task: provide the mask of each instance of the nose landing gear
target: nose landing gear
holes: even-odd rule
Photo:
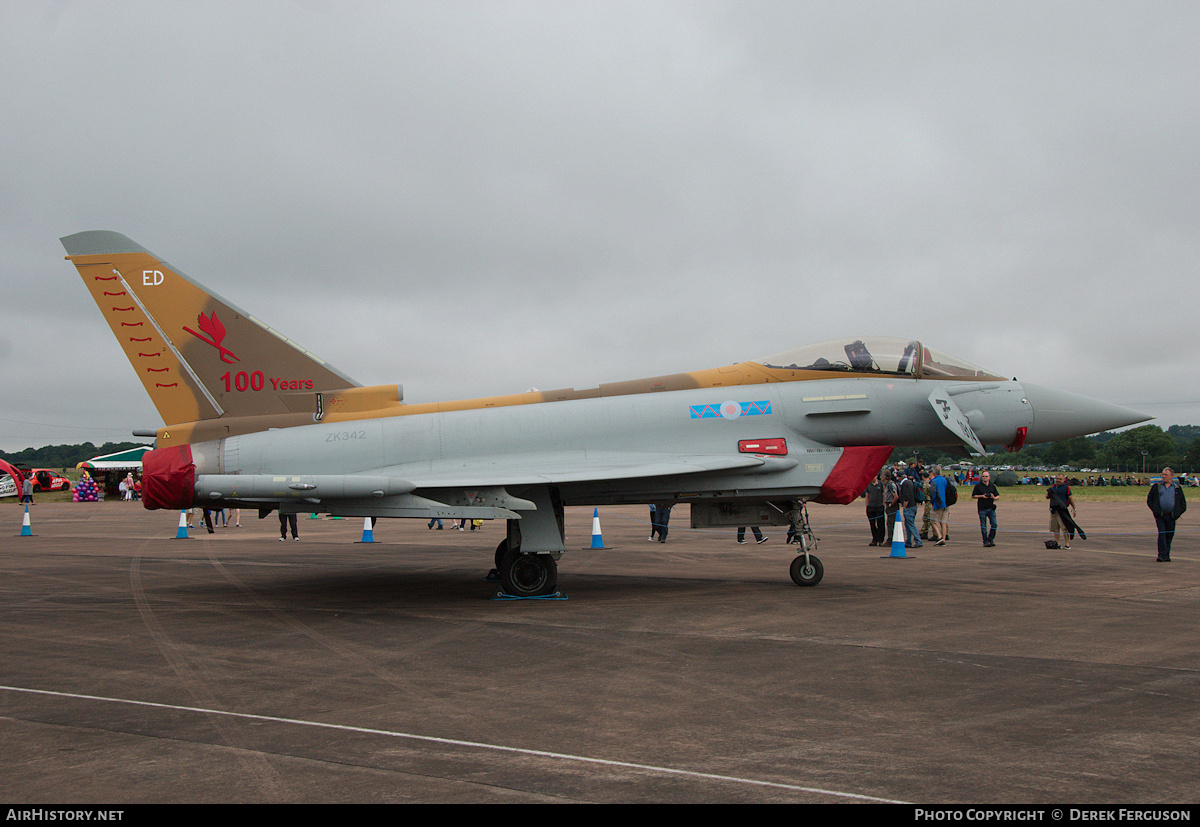
[[[792,513],[792,527],[789,533],[789,541],[801,545],[801,554],[792,561],[789,572],[792,580],[797,586],[812,587],[820,583],[823,577],[823,564],[812,552],[816,549],[817,539],[811,529],[805,504],[801,503]]]

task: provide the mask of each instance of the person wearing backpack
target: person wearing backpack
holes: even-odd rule
[[[934,475],[932,479],[931,517],[933,529],[937,539],[934,545],[943,547],[946,543],[946,513],[949,506],[948,495],[948,490],[953,488],[942,472],[941,466],[935,466]]]

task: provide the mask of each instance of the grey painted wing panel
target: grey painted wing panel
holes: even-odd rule
[[[501,456],[475,460],[438,460],[428,463],[413,463],[393,466],[373,472],[405,479],[420,488],[469,487],[566,483],[704,473],[762,466],[764,459],[750,455],[714,456],[602,451],[559,451],[541,453]]]

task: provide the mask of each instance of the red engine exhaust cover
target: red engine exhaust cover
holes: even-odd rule
[[[143,504],[146,509],[167,509],[180,510],[192,507],[194,499],[195,469],[189,444],[158,449],[147,452],[143,457]]]

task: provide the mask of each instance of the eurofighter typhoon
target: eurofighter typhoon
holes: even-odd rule
[[[918,341],[867,337],[825,342],[731,365],[599,386],[445,402],[405,402],[401,385],[360,385],[122,234],[89,230],[61,240],[165,423],[142,463],[146,509],[240,508],[366,517],[506,519],[507,535],[494,554],[504,592],[520,597],[554,593],[564,544],[564,506],[689,502],[693,526],[792,525],[801,543],[790,572],[797,585],[814,586],[823,576],[804,508],[806,502],[849,503],[859,496],[895,447],[955,446],[984,454],[987,445],[1017,448],[1131,425],[1148,418],[1123,407],[1010,379],[940,352]]]

